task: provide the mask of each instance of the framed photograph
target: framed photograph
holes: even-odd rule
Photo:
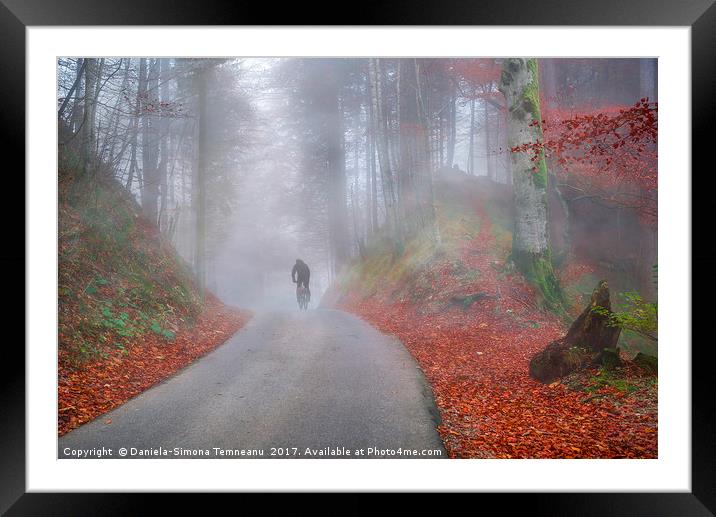
[[[9,149],[24,149],[27,257],[5,252],[8,267],[26,265],[26,348],[3,379],[6,419],[2,444],[3,512],[38,514],[62,499],[63,513],[92,514],[86,503],[133,511],[132,495],[80,497],[79,492],[532,492],[527,501],[549,498],[549,514],[605,511],[611,514],[708,515],[716,508],[712,405],[704,348],[692,347],[691,223],[710,219],[691,216],[692,161],[706,152],[713,112],[715,12],[711,0],[663,5],[573,2],[469,7],[458,2],[417,10],[407,5],[366,9],[347,25],[276,25],[306,20],[299,7],[244,19],[218,3],[155,5],[1,0],[3,112]],[[715,260],[706,254],[694,258],[708,272]],[[17,208],[5,206],[7,220],[17,219]]]

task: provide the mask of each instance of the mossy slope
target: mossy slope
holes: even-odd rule
[[[202,303],[194,286],[189,272],[173,248],[147,220],[143,219],[135,202],[118,183],[100,176],[89,178],[80,175],[76,160],[66,151],[59,156],[58,294],[59,340],[60,359],[76,365],[86,360],[107,356],[109,351],[116,349],[125,351],[143,341],[143,337],[149,335],[161,341],[171,341],[179,328],[194,321],[202,309]]]

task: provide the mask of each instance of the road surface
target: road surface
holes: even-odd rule
[[[269,312],[257,315],[240,331],[220,347],[173,376],[110,412],[60,438],[57,451],[60,458],[170,458],[225,457],[301,458],[410,457],[431,458],[447,457],[435,426],[439,419],[431,391],[415,361],[399,341],[378,331],[357,317],[341,311],[320,310]]]

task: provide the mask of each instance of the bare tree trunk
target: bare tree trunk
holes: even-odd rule
[[[202,67],[196,73],[198,100],[198,165],[196,173],[196,183],[193,187],[196,197],[196,209],[195,252],[194,263],[198,289],[203,299],[206,288],[206,180],[208,163],[207,148],[207,86],[206,69]]]
[[[159,107],[158,92],[158,59],[154,59],[147,65],[146,96],[144,106],[142,140],[142,156],[144,187],[142,191],[142,209],[146,218],[156,224],[157,220],[159,188],[159,173],[158,169],[159,149],[159,136],[158,131],[159,121],[156,114]]]
[[[474,139],[475,127],[474,123],[475,113],[475,101],[474,96],[470,100],[470,116],[469,139],[469,147],[468,156],[467,173],[474,176]]]
[[[429,97],[423,93],[426,89],[418,59],[413,59],[416,85],[416,109],[418,125],[421,129],[416,136],[416,166],[418,194],[419,214],[422,228],[432,228],[434,233],[433,237],[440,241],[440,237],[436,221],[434,202],[433,172],[429,137],[431,130],[431,125],[429,101]]]
[[[486,159],[487,175],[490,179],[494,181],[496,180],[494,163],[494,152],[492,145],[489,111],[489,104],[483,101],[484,113],[485,148]]]
[[[447,166],[452,167],[454,159],[454,155],[456,143],[456,118],[457,113],[456,104],[456,96],[454,84],[451,81],[450,105],[448,113],[448,130],[447,153]]]
[[[100,59],[98,68],[95,75],[94,95],[92,101],[92,122],[96,121],[96,108],[102,86],[101,82],[105,63],[105,58]],[[101,131],[101,127],[93,128],[94,133],[93,140],[93,151],[91,156],[93,161],[93,173],[96,172],[99,162],[100,153],[99,152],[99,135]]]
[[[115,158],[115,151],[118,139],[120,117],[120,108],[124,93],[127,87],[129,79],[129,59],[126,59],[124,76],[120,87],[120,91],[115,102],[110,119],[107,136],[104,140],[102,150],[99,155],[104,158],[107,153],[107,162],[114,167],[119,163]],[[120,158],[129,143],[125,132],[125,138],[122,146],[120,149]],[[119,66],[121,67],[121,61]]]
[[[139,127],[139,122],[142,117],[142,108],[143,98],[146,92],[146,66],[143,58],[140,58],[138,84],[134,112],[134,116],[132,124],[131,141],[131,148],[130,165],[126,188],[131,191],[134,176],[138,169],[137,158],[138,139]]]
[[[329,223],[332,246],[334,250],[334,256],[336,272],[349,260],[347,233],[346,180],[344,129],[343,124],[343,116],[338,89],[337,79],[333,77],[333,84],[328,85],[326,104],[328,153],[329,195]]]
[[[84,100],[83,83],[82,79],[86,72],[86,60],[82,58],[78,58],[77,62],[76,81],[78,85],[75,91],[70,118],[70,126],[73,134],[76,134],[80,129],[82,122],[84,119]]]
[[[159,184],[160,192],[160,205],[157,223],[160,229],[166,231],[166,222],[162,219],[166,217],[167,203],[167,178],[168,164],[170,160],[169,153],[168,136],[170,125],[168,119],[160,109],[159,134],[159,145],[160,159],[158,167]],[[163,104],[169,102],[169,91],[168,87],[169,81],[169,60],[163,58],[159,60],[159,87],[160,99]]]
[[[371,197],[372,201],[371,206],[371,213],[373,233],[377,232],[379,228],[378,209],[377,177],[375,136],[372,133],[371,137],[370,148],[370,162],[371,190],[372,192]]]
[[[371,104],[369,100],[366,106],[366,135],[365,146],[366,196],[366,239],[373,235],[376,229],[373,224],[372,213],[372,207],[374,203],[372,179],[372,165],[371,161],[372,151],[372,135],[371,131],[372,121],[370,111]]]
[[[549,239],[547,203],[547,168],[543,152],[537,162],[533,162],[528,153],[511,153],[511,162],[513,174],[515,205],[515,229],[513,233],[512,260],[523,274],[540,289],[547,306],[558,310],[562,308],[563,294],[553,270]],[[537,59],[523,59],[511,58],[505,60],[500,87],[506,98],[508,111],[508,144],[510,148],[542,138],[541,125],[532,123],[541,121]]]
[[[401,59],[398,66],[397,89],[399,128],[399,166],[396,170],[398,193],[397,199],[399,216],[407,238],[414,233],[414,229],[417,225],[416,219],[418,215],[415,182],[414,150],[417,127],[417,115],[416,86],[412,70],[413,66],[409,59]]]
[[[373,104],[374,124],[374,132],[379,166],[381,174],[382,188],[387,223],[396,247],[402,246],[402,238],[397,218],[394,184],[389,154],[389,147],[387,133],[387,125],[385,119],[382,86],[380,59],[369,59],[369,74],[371,89],[371,96]]]
[[[88,58],[86,61],[85,72],[85,82],[84,117],[82,125],[82,138],[81,142],[82,168],[84,174],[90,173],[92,168],[92,160],[91,156],[94,150],[95,130],[95,112],[94,108],[95,90],[97,83],[97,60]]]
[[[365,240],[362,236],[359,221],[360,220],[357,208],[357,197],[355,194],[355,184],[352,184],[350,190],[350,191],[353,225],[353,231],[356,244],[361,258],[365,258]]]

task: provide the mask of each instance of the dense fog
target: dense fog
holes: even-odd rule
[[[145,214],[173,244],[202,285],[230,304],[257,309],[295,307],[295,294],[290,271],[297,257],[309,264],[314,306],[344,265],[361,256],[377,234],[401,240],[416,227],[428,226],[433,181],[448,173],[482,176],[509,189],[515,173],[510,150],[502,59],[337,59],[333,58],[217,59],[153,58],[63,58],[58,61],[58,103],[61,145],[78,137],[95,149],[85,165],[114,178],[132,193]],[[550,241],[556,262],[575,252],[619,270],[648,292],[652,267],[656,262],[656,144],[634,136],[621,156],[608,157],[602,165],[582,148],[566,158],[547,152]],[[655,59],[539,59],[539,94],[545,134],[573,115],[616,114],[646,98],[649,104],[657,100]],[[406,139],[414,139],[414,157],[405,157]]]

